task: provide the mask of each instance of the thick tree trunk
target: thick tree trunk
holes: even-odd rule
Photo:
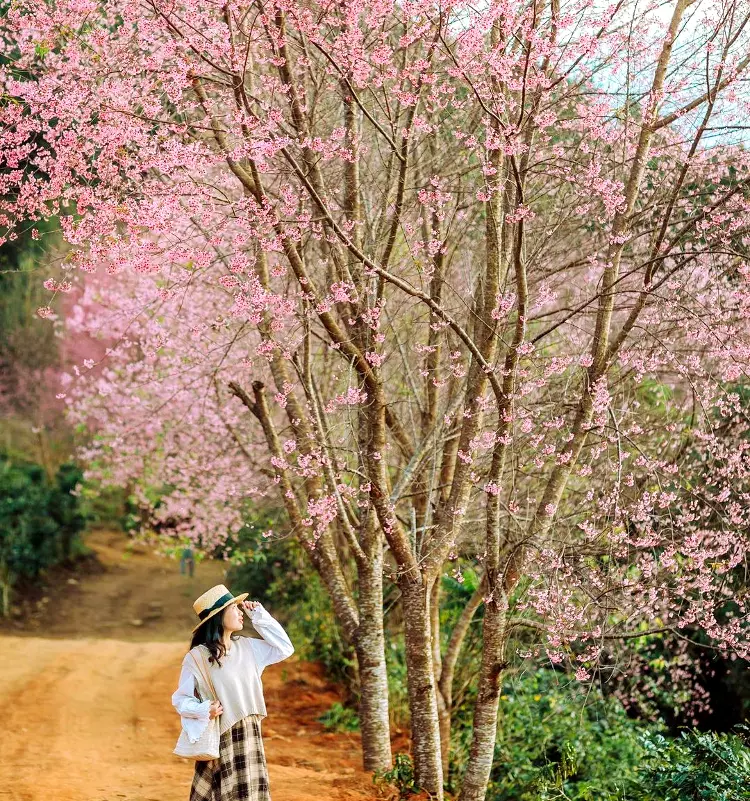
[[[483,648],[477,698],[474,711],[473,736],[469,758],[458,801],[484,801],[492,768],[496,738],[497,720],[504,652],[506,640],[506,608],[503,599],[494,598],[485,604],[483,623]]]
[[[438,708],[433,663],[427,590],[420,577],[404,574],[399,581],[404,621],[408,693],[411,723],[411,739],[416,783],[422,789],[430,793],[436,801],[443,801],[443,785]]]
[[[360,687],[359,713],[362,742],[364,769],[368,771],[389,770],[392,765],[389,718],[388,687],[386,667],[383,610],[383,585],[382,581],[383,559],[383,545],[379,542],[369,550],[367,563],[359,565],[359,585],[358,602],[359,622],[355,643],[359,671]]]

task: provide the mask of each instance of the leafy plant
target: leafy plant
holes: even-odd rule
[[[390,786],[396,789],[399,799],[405,799],[417,793],[418,789],[415,783],[414,770],[412,759],[408,754],[400,752],[395,755],[393,768],[388,771],[376,771],[373,777],[373,783],[380,788]]]
[[[644,751],[644,764],[627,799],[635,801],[748,801],[750,797],[750,749],[740,736],[731,734],[704,733],[692,730],[681,733],[681,737],[670,740],[659,734],[651,734],[643,739]],[[746,727],[739,730],[747,732]]]
[[[340,702],[336,702],[322,715],[316,719],[323,724],[325,728],[331,731],[342,732],[351,732],[359,730],[359,719],[356,713],[350,708],[343,706]]]

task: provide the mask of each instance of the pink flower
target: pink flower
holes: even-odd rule
[[[506,214],[505,218],[507,223],[512,224],[520,222],[523,220],[532,220],[536,215],[531,209],[531,208],[525,205],[519,205],[514,212]]]
[[[386,357],[383,355],[373,351],[369,351],[365,353],[365,357],[368,362],[375,367],[378,367],[382,365]]]

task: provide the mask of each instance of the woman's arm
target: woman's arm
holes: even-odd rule
[[[186,664],[188,657],[186,657],[181,670],[178,687],[172,697],[172,704],[181,717],[182,725],[191,742],[196,742],[206,729],[210,718],[211,698],[201,702],[195,695],[196,683],[194,674]]]
[[[248,639],[255,656],[260,674],[267,665],[279,662],[291,656],[294,652],[294,648],[287,634],[283,628],[264,608],[259,602],[249,613],[252,624],[263,640],[252,638]]]

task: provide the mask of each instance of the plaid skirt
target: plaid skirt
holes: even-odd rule
[[[260,726],[261,715],[250,715],[236,723],[220,737],[219,759],[197,762],[190,795],[190,801],[271,801],[267,768]]]

